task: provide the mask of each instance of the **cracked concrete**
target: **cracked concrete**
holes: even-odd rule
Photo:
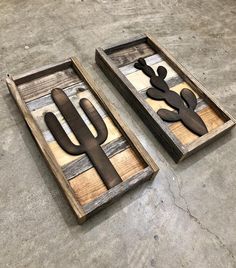
[[[198,218],[192,214],[189,208],[189,206],[186,199],[185,198],[181,193],[181,189],[179,185],[178,179],[177,177],[178,192],[179,196],[183,199],[185,206],[185,208],[177,204],[175,195],[173,191],[171,189],[171,185],[169,182],[169,189],[174,201],[174,203],[176,206],[177,207],[188,214],[190,218],[194,220],[199,225],[201,229],[206,231],[210,234],[213,235],[220,245],[220,246],[226,250],[231,258],[235,261],[235,257],[233,253],[225,244],[218,235],[210,230],[209,229],[208,227],[204,226]]]
[[[0,37],[1,45],[0,76],[1,80],[0,97],[0,217],[0,267],[169,267],[221,267],[226,268],[236,267],[236,209],[235,130],[177,166],[163,148],[106,78],[94,62],[94,49],[107,43],[111,43],[145,32],[149,32],[171,51],[173,55],[197,77],[232,115],[236,116],[236,93],[235,89],[236,57],[236,7],[235,0],[222,1],[218,0],[201,1],[177,0],[128,0],[114,1],[99,0],[31,1],[1,0],[0,5]],[[102,211],[82,226],[78,226],[76,219],[46,165],[5,85],[4,76],[8,73],[15,74],[65,59],[72,55],[77,55],[105,93],[158,164],[161,169],[155,180],[144,184],[126,195],[110,207]]]

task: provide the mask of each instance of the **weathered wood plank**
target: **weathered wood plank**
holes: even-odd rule
[[[33,100],[27,102],[27,106],[30,111],[34,111],[41,108],[53,103],[50,92],[49,94],[43,96]],[[88,88],[87,86],[84,82],[81,82],[74,84],[71,86],[64,88],[63,91],[68,95],[66,96],[70,97],[77,94],[77,92],[82,92],[89,89]]]
[[[80,204],[84,205],[90,202],[99,196],[107,191],[107,190],[100,177],[94,168],[92,168],[87,171],[83,173],[69,181],[70,184],[75,193],[78,200],[79,200]],[[146,167],[144,163],[140,160],[131,148],[129,148],[114,156],[110,160],[121,177],[123,181],[124,181],[133,176]]]
[[[80,158],[73,161],[63,166],[62,169],[64,173],[67,180],[69,180],[93,167],[93,166],[86,154]],[[110,158],[126,149],[130,146],[128,142],[122,137],[119,138],[108,143],[101,146],[108,157]]]
[[[45,75],[36,79],[35,79],[23,84],[20,84],[18,87],[20,93],[25,102],[28,102],[34,99],[41,97],[50,93],[53,88],[57,88],[58,87],[62,89],[69,86],[79,82],[81,80],[71,67],[68,68],[48,75]]]
[[[116,51],[109,55],[109,56],[118,67],[120,67],[131,63],[132,62],[136,61],[139,57],[145,57],[153,55],[155,53],[151,47],[146,43],[144,42],[145,43],[137,44],[135,45],[127,48],[123,48]]]
[[[89,215],[90,213],[99,209],[112,200],[116,197],[117,197],[123,194],[134,187],[135,186],[140,183],[151,178],[152,174],[152,170],[150,167],[146,167],[146,168],[140,171],[124,182],[121,183],[115,187],[105,192],[101,195],[95,199],[90,202],[85,204],[83,207],[84,211]]]
[[[55,140],[53,141],[48,143],[49,146],[58,162],[60,166],[63,166],[68,163],[82,157],[82,155],[74,156],[66,153],[58,144]],[[108,130],[108,137],[104,144],[105,144],[122,136],[121,132],[120,132],[109,117],[103,118]],[[74,144],[79,144],[77,140],[72,132],[69,133],[71,134],[68,134],[69,137]],[[94,136],[96,136],[96,131],[91,123],[88,126]]]

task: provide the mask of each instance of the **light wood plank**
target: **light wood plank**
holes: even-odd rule
[[[30,111],[34,111],[48,105],[53,103],[53,101],[51,97],[51,92],[49,92],[49,94],[43,96],[33,100],[27,102],[27,106]],[[82,92],[86,90],[88,90],[88,86],[83,82],[79,82],[79,83],[74,84],[71,86],[64,88],[63,91],[68,95],[66,96],[70,97],[77,94],[77,92]]]
[[[71,180],[69,182],[71,186],[74,191],[76,196],[81,204],[84,205],[90,202],[101,195],[107,191],[107,190],[100,177],[96,171],[95,168],[91,168],[91,169],[83,173]],[[129,178],[145,168],[145,165],[140,160],[131,148],[129,148],[124,151],[116,155],[110,159],[115,168],[121,177],[123,181],[127,180]]]
[[[174,134],[180,141],[183,145],[187,145],[193,142],[199,138],[199,137],[186,128],[181,122],[177,122],[169,125],[169,127]],[[198,113],[203,120],[206,125],[209,132],[224,124],[224,120],[219,117],[215,111],[211,108],[207,107],[198,112]]]
[[[151,178],[153,173],[152,169],[149,166],[144,169],[140,171],[127,180],[110,189],[98,197],[94,199],[90,202],[84,205],[83,208],[86,213],[89,214],[95,210],[99,209],[109,202],[114,198],[120,196],[124,193],[133,188],[140,183],[147,180]]]

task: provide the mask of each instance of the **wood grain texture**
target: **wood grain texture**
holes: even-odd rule
[[[99,196],[107,191],[107,190],[101,179],[95,169],[93,167],[87,171],[72,179],[69,182],[77,197],[81,205],[84,205],[90,202]],[[131,148],[129,148],[117,154],[110,159],[115,168],[122,179],[124,181],[136,174],[142,170],[146,167],[140,160]]]
[[[145,43],[140,43],[142,44],[137,44],[133,46],[127,48],[121,49],[117,51],[110,54],[110,57],[118,67],[120,67],[131,63],[132,62],[136,61],[139,57],[146,57],[151,55],[155,53],[150,46]]]
[[[150,167],[146,167],[146,168],[140,171],[139,172],[110,190],[105,192],[101,195],[100,195],[96,198],[90,202],[84,205],[83,208],[87,215],[89,216],[91,212],[96,212],[108,204],[110,204],[115,199],[129,190],[130,190],[142,182],[146,181],[152,177],[152,170]]]
[[[43,96],[49,94],[53,88],[57,88],[58,87],[63,89],[64,88],[79,82],[81,80],[76,74],[72,68],[68,68],[64,70],[63,70],[47,75],[40,77],[26,83],[22,84],[18,86],[19,90],[20,93],[23,99],[27,102]]]
[[[34,111],[41,108],[51,104],[53,103],[53,101],[51,97],[51,91],[47,94],[43,96],[32,100],[27,102],[27,106],[30,111]],[[71,85],[73,86],[64,87],[63,90],[67,95],[69,97],[70,97],[77,94],[77,93],[85,91],[88,89],[87,85],[83,82],[78,82],[78,83]]]

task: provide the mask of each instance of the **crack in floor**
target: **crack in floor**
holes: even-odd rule
[[[174,205],[178,208],[184,212],[188,214],[189,217],[193,220],[199,225],[201,229],[207,232],[213,236],[215,237],[215,238],[223,249],[225,249],[230,257],[235,261],[235,257],[233,253],[225,244],[220,237],[208,228],[209,227],[204,226],[198,218],[192,214],[189,208],[186,198],[183,196],[181,188],[179,184],[178,178],[176,178],[178,190],[179,197],[180,196],[185,203],[186,209],[177,204],[175,195],[171,188],[171,185],[168,179],[168,187],[174,202]]]

